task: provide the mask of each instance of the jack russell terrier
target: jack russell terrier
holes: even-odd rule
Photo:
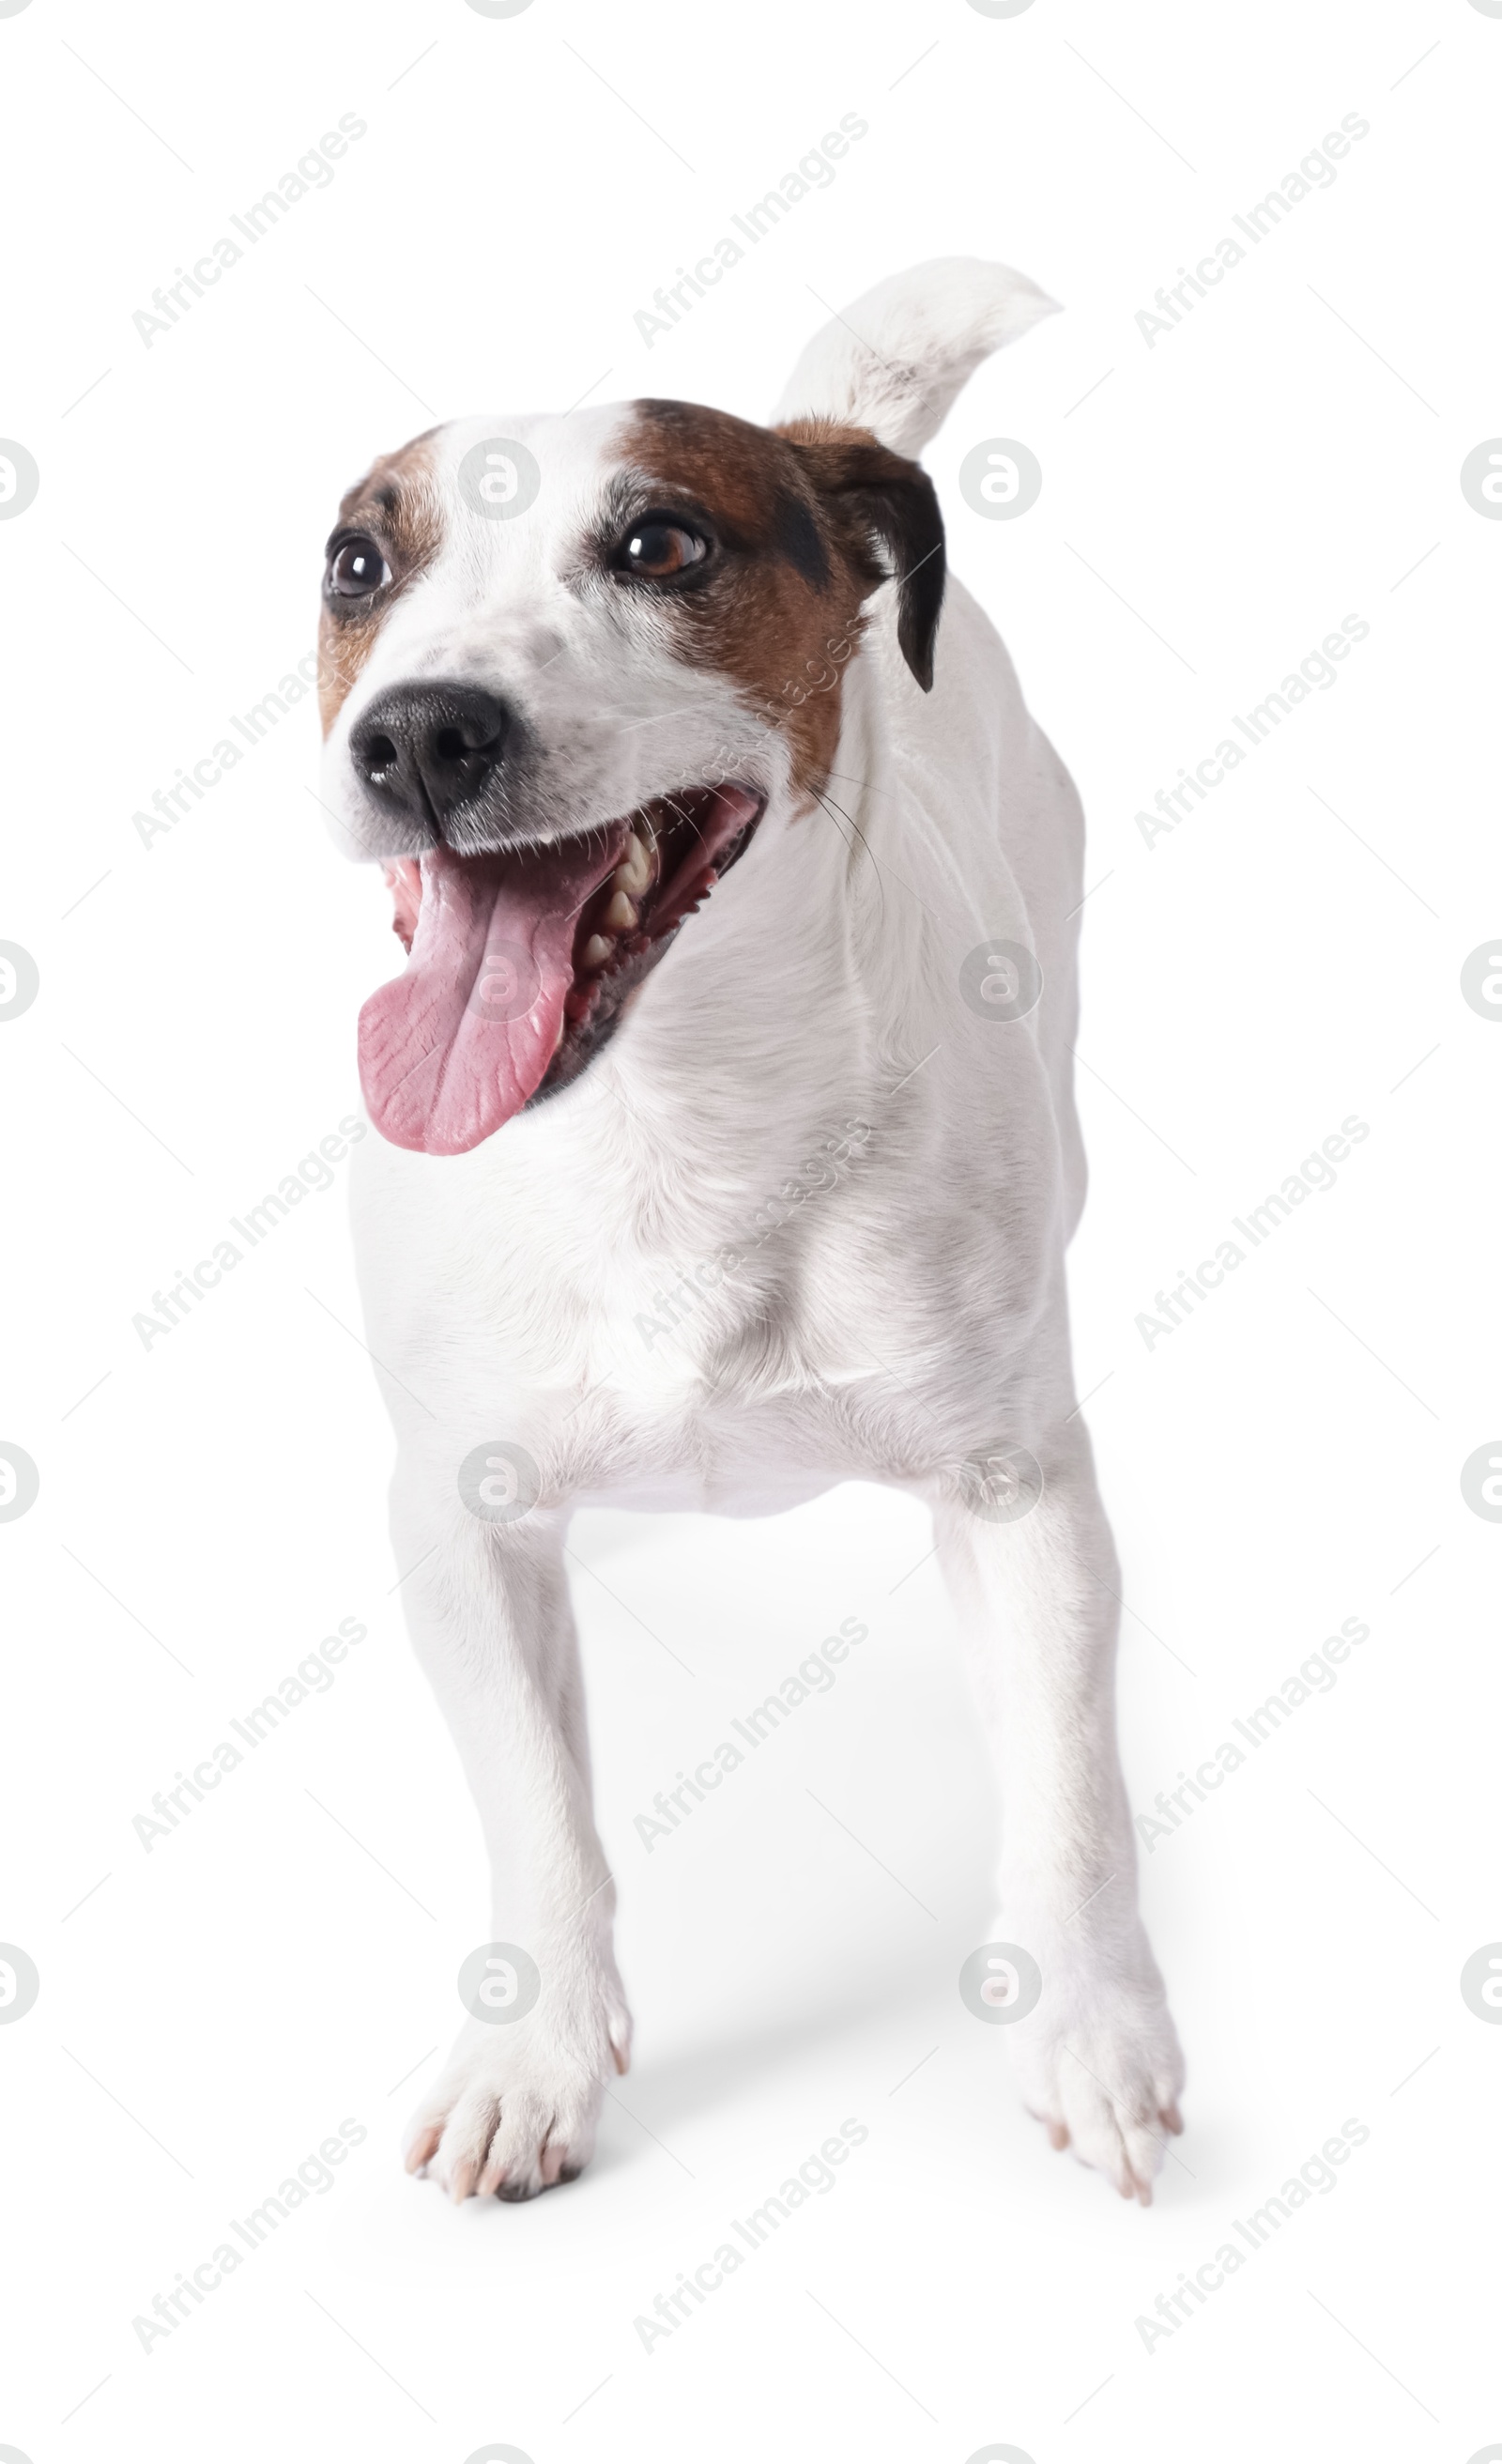
[[[408,2136],[409,2169],[432,2166],[451,2194],[523,2198],[576,2175],[591,2155],[604,2079],[626,2067],[632,2023],[611,1947],[615,1890],[593,1821],[585,1709],[563,1543],[576,1506],[772,1514],[849,1479],[895,1485],[928,1502],[1005,1811],[997,1896],[1009,1954],[981,1998],[1027,1992],[1007,2031],[1025,2100],[1053,2139],[1145,2203],[1177,2113],[1183,2060],[1142,1919],[1113,1710],[1119,1571],[1073,1383],[1063,1257],[1086,1186],[1071,1078],[1083,821],[1073,782],[1026,709],[1001,640],[947,569],[936,493],[915,459],[976,365],[1055,304],[1006,268],[949,258],[882,282],[806,348],[771,427],[672,400],[446,424],[380,460],[344,499],[327,552],[319,648],[325,799],[347,854],[384,863],[408,965],[361,1010],[359,1067],[377,1137],[359,1145],[353,1202],[368,1331],[400,1445],[391,1509],[410,1626],[476,1795],[492,1864],[494,1943],[463,1991],[472,2015]],[[655,1298],[675,1282],[694,1305],[664,1320]]]

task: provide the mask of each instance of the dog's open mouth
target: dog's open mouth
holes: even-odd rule
[[[388,1142],[421,1153],[450,1155],[470,1151],[535,1097],[555,1091],[577,1075],[613,1031],[627,999],[660,958],[673,934],[747,846],[763,810],[763,797],[742,785],[658,798],[603,828],[551,843],[463,857],[442,844],[422,857],[388,863],[384,870],[396,901],[395,928],[410,953],[407,970],[366,1001],[359,1019],[359,1076],[372,1119]]]

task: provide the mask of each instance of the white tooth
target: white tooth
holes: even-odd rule
[[[640,919],[638,910],[622,890],[618,889],[605,913],[602,923],[609,933],[619,935],[633,932],[637,929]]]
[[[600,970],[608,963],[615,954],[615,942],[599,934],[590,936],[585,943],[580,963],[584,970],[594,972]]]
[[[628,840],[625,855],[614,877],[617,888],[634,899],[639,898],[651,882],[653,875],[652,857],[648,847],[634,832]]]
[[[567,1025],[566,1016],[560,1011],[558,1026],[554,1045],[552,1057],[555,1055],[564,1039]]]

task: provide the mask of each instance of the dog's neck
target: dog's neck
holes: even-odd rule
[[[615,1040],[566,1096],[530,1111],[496,1140],[497,1161],[520,1170],[506,1203],[526,1212],[544,1190],[549,1221],[592,1223],[605,1243],[680,1259],[707,1259],[730,1246],[755,1252],[769,1212],[801,1211],[804,1192],[821,1190],[810,1213],[825,1225],[841,1201],[827,1191],[877,1167],[894,1133],[910,1152],[921,1068],[940,1042],[952,897],[952,855],[900,762],[888,718],[898,652],[872,632],[844,678],[840,733],[820,800],[773,802],[749,851],[684,925],[672,950],[629,1007]]]
[[[765,1120],[768,1148],[779,1152],[860,1109],[881,1082],[900,986],[916,967],[923,912],[903,885],[900,847],[903,802],[892,757],[879,679],[863,656],[845,674],[839,739],[826,784],[814,799],[787,800],[771,808],[748,854],[684,928],[669,960],[648,983],[613,1056],[626,1093],[651,1118],[676,1124],[691,1140],[719,1118],[746,1131]]]

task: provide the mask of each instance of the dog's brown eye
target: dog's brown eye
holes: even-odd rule
[[[707,544],[702,536],[681,523],[650,517],[630,528],[617,552],[615,563],[617,571],[651,579],[668,579],[701,562],[707,553]]]
[[[390,578],[381,551],[374,540],[365,536],[343,541],[335,555],[329,568],[328,586],[332,594],[352,599],[371,595]]]

